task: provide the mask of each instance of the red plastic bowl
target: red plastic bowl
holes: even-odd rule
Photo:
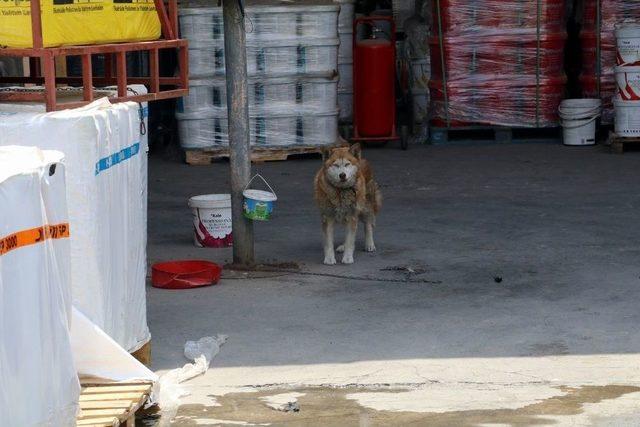
[[[219,281],[222,269],[219,265],[208,261],[198,260],[182,260],[158,263],[152,265],[152,286],[159,288],[170,289],[186,289],[195,288],[213,285]]]

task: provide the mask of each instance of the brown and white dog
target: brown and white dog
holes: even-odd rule
[[[338,252],[343,251],[342,263],[349,264],[354,262],[354,254],[356,233],[359,219],[365,226],[365,251],[372,252],[376,250],[373,235],[376,217],[382,203],[382,196],[377,184],[374,179],[372,170],[368,162],[362,158],[360,144],[355,144],[350,147],[336,148],[323,153],[323,165],[316,175],[315,180],[315,198],[320,210],[322,219],[324,250],[324,263],[328,265],[336,264],[334,248],[334,225],[338,223],[346,226],[345,244],[337,248]]]

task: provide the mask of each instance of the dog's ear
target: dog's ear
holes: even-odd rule
[[[362,154],[361,145],[358,143],[354,143],[356,144],[351,145],[349,149],[349,152],[355,157],[359,160],[362,158]]]

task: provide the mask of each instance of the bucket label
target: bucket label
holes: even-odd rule
[[[231,208],[214,208],[210,209],[204,208],[193,208],[194,237],[196,246],[205,247],[223,247],[232,246],[233,241],[232,234],[232,229]]]
[[[629,101],[635,101],[640,100],[640,71],[624,71],[624,67],[619,67],[623,69],[616,69],[616,80],[618,88],[618,91],[622,100]]]

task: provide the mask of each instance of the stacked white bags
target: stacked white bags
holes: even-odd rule
[[[337,54],[338,50],[337,25],[338,6],[323,0],[283,4],[278,1],[255,1],[247,3],[245,25],[247,33],[247,68],[249,79],[250,143],[255,146],[275,147],[324,145],[335,143],[337,138]],[[228,125],[227,121],[223,18],[221,7],[188,7],[179,9],[181,36],[189,40],[190,93],[179,102],[176,113],[182,147],[186,149],[202,149],[228,146]]]
[[[42,149],[55,149],[65,153],[67,172],[67,196],[71,234],[71,275],[73,303],[77,307],[127,351],[134,352],[150,339],[146,316],[146,254],[147,136],[141,134],[141,107],[135,103],[111,104],[105,98],[82,108],[50,113],[24,112],[25,108],[6,104],[0,105],[0,146],[13,145],[37,146]],[[41,106],[32,106],[37,111]]]
[[[414,15],[404,22],[405,37],[403,56],[407,59],[409,67],[409,87],[412,96],[413,110],[413,119],[416,126],[414,130],[414,135],[424,143],[428,137],[429,105],[430,97],[428,85],[431,78],[431,70],[429,44],[430,26],[424,18],[418,15]]]
[[[65,169],[60,152],[44,151],[31,147],[0,147],[0,254],[0,419],[4,425],[23,426],[75,426],[80,388],[72,354],[69,336],[69,324],[71,313],[71,298],[69,262],[69,226],[65,193]]]

